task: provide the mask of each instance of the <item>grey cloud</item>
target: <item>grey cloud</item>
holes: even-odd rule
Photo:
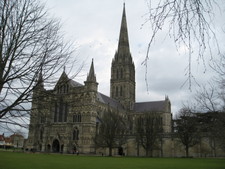
[[[188,64],[188,58],[185,52],[181,51],[178,53],[172,39],[169,39],[164,29],[162,31],[156,38],[150,52],[150,58],[148,64],[148,72],[149,94],[147,91],[145,81],[145,67],[141,65],[146,55],[147,46],[151,33],[150,24],[148,23],[143,26],[142,25],[145,21],[148,8],[145,0],[142,1],[130,0],[126,2],[126,6],[128,29],[130,44],[130,48],[136,68],[136,89],[137,101],[161,100],[165,98],[165,94],[169,96],[172,103],[172,111],[176,112],[184,101],[192,98],[193,92],[188,91],[188,84],[181,89],[181,86],[187,78],[185,70]],[[100,92],[109,95],[110,72],[111,62],[117,47],[117,41],[119,36],[119,32],[122,13],[123,1],[109,1],[97,0],[93,1],[87,0],[78,1],[70,0],[49,0],[45,2],[53,15],[61,19],[66,37],[77,42],[80,47],[78,50],[79,56],[87,62],[85,68],[82,72],[83,76],[87,74],[92,57],[94,59],[95,69]],[[196,58],[193,58],[193,73],[199,84],[203,84],[207,82],[207,79],[210,79],[213,73],[209,69],[207,73],[203,74],[204,70],[202,63],[199,65]],[[82,83],[85,80],[86,76],[74,78]],[[197,88],[197,84],[193,82],[193,91]],[[218,40],[223,41],[222,35]],[[218,20],[218,22],[224,22],[223,20]]]

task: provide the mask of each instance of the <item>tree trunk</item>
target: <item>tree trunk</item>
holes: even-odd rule
[[[164,156],[163,151],[163,142],[162,137],[160,141],[161,145],[160,149],[161,153],[161,157],[163,157]]]
[[[213,153],[214,157],[217,157],[216,148],[216,142],[214,138],[213,139]]]
[[[112,147],[109,147],[109,156],[112,156]]]
[[[202,141],[200,137],[199,147],[200,151],[200,157],[202,157]]]
[[[185,149],[186,153],[186,157],[189,157],[189,146],[186,145]]]
[[[137,144],[137,156],[141,155],[140,154],[140,153],[139,150],[140,152],[139,147],[139,141]]]

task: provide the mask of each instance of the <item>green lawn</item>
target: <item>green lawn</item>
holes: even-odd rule
[[[195,158],[191,159],[177,158],[152,158],[118,157],[100,157],[80,156],[72,155],[50,154],[33,154],[13,152],[0,152],[0,169],[225,169],[225,159],[199,159]]]

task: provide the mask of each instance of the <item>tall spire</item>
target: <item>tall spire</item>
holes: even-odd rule
[[[89,73],[87,77],[87,80],[85,80],[90,82],[91,81],[92,82],[96,82],[96,78],[94,68],[93,58],[92,61]]]
[[[118,53],[122,52],[120,51],[125,51],[129,53],[130,53],[129,46],[128,31],[127,27],[126,14],[125,7],[125,3],[123,3],[123,11],[121,25],[119,38],[118,49]]]
[[[133,109],[133,106],[135,102],[135,68],[130,51],[129,46],[128,32],[127,25],[125,6],[125,2],[123,5],[123,9],[121,25],[119,39],[118,48],[112,61],[111,74],[110,92],[110,96],[114,99],[118,100],[126,109],[131,110]]]

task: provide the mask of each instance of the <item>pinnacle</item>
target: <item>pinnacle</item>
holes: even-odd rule
[[[125,8],[125,3],[124,1],[123,7],[123,11],[121,25],[119,38],[118,51],[119,53],[123,51],[125,51],[129,53],[130,53],[129,46],[128,30],[127,29],[126,13]]]
[[[96,78],[94,68],[94,62],[92,58],[92,61],[89,73],[87,77],[87,80],[85,81],[89,81],[96,82]]]

